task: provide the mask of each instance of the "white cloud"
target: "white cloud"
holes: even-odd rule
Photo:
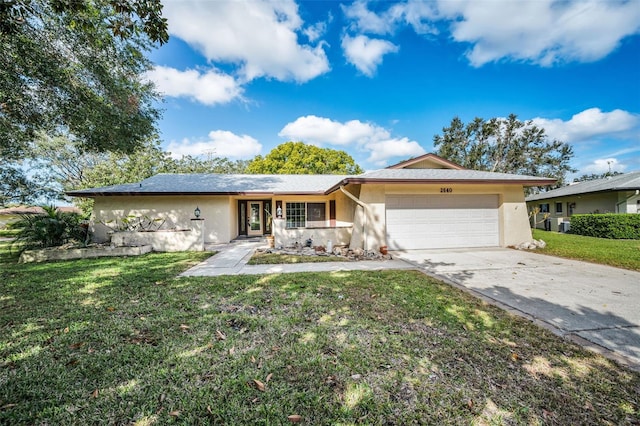
[[[438,28],[449,28],[453,40],[471,45],[466,55],[472,65],[478,67],[490,62],[504,60],[524,61],[544,66],[573,61],[588,62],[599,60],[614,51],[625,37],[640,33],[640,8],[636,1],[573,0],[496,1],[458,0],[439,0],[435,2],[412,0],[394,4],[387,9],[376,13],[369,10],[367,1],[359,0],[342,10],[350,22],[349,27],[354,33],[391,34],[402,26],[411,26],[417,34],[439,33]]]
[[[399,139],[392,139],[375,142],[368,145],[367,147],[371,152],[367,161],[371,162],[379,166],[383,166],[387,164],[387,159],[395,157],[401,157],[410,158],[425,154],[426,152],[416,141],[412,141],[407,138],[403,138]]]
[[[209,132],[207,140],[192,141],[188,139],[184,139],[179,142],[173,141],[168,145],[167,150],[175,158],[179,158],[186,155],[195,156],[204,155],[210,153],[217,157],[242,158],[251,158],[261,152],[262,146],[257,140],[247,135],[237,135],[229,131],[218,130]]]
[[[367,76],[372,77],[378,67],[382,62],[384,54],[398,52],[398,47],[389,41],[377,39],[371,39],[363,35],[352,37],[345,35],[342,40],[342,45],[347,61],[355,66],[360,71]]]
[[[156,66],[153,70],[146,72],[146,78],[155,83],[158,90],[168,96],[177,97],[186,97],[206,105],[210,105],[227,103],[236,98],[240,97],[243,91],[237,82],[233,77],[214,70],[203,72],[196,70],[191,70],[181,71],[174,68],[160,66]]]
[[[566,142],[577,142],[586,140],[600,136],[629,131],[633,129],[640,124],[640,116],[618,109],[608,112],[603,112],[598,108],[590,108],[574,115],[567,121],[556,119],[534,118],[533,121],[535,125],[545,128],[547,135],[552,139],[557,139]]]
[[[358,120],[353,120],[342,123],[327,118],[310,115],[308,116],[300,117],[293,122],[287,124],[278,134],[281,137],[293,140],[299,140],[320,145],[324,144],[337,145],[363,144],[391,137],[388,131],[378,126],[362,122]]]
[[[320,39],[326,33],[329,22],[330,24],[333,20],[333,16],[330,12],[327,21],[322,21],[312,25],[304,29],[303,33],[306,35],[310,42],[314,42]]]
[[[572,61],[587,62],[599,60],[615,50],[623,38],[640,31],[640,8],[635,1],[621,2],[594,0],[568,1],[545,0],[527,1],[457,1],[443,0],[438,3],[440,13],[452,20],[451,31],[454,40],[474,45],[466,55],[473,66],[478,66],[505,58],[518,61],[528,61],[544,66],[550,66],[556,63]]]
[[[297,4],[292,0],[223,1],[165,0],[163,15],[168,19],[170,35],[179,37],[201,53],[211,62],[230,63],[239,67],[238,73],[245,82],[263,76],[285,81],[305,82],[329,71],[329,64],[321,42],[315,45],[302,44],[298,43],[298,32],[303,32],[303,22],[298,13]]]
[[[352,29],[360,32],[378,34],[382,35],[391,33],[394,31],[395,21],[389,18],[388,14],[381,14],[379,15],[369,10],[367,6],[367,1],[363,0],[359,0],[348,6],[342,5],[343,12],[348,19],[352,20]]]
[[[626,168],[626,165],[622,164],[615,158],[605,158],[601,159],[597,159],[590,164],[580,169],[580,174],[602,174],[610,171],[613,172],[624,172]]]
[[[368,161],[379,165],[385,165],[390,158],[397,157],[407,157],[420,155],[426,152],[418,143],[407,138],[392,138],[389,131],[377,125],[356,120],[351,120],[343,123],[326,118],[311,115],[298,118],[293,122],[287,124],[278,135],[292,140],[305,142],[320,145],[335,145],[344,146],[351,145],[358,149],[369,153]]]
[[[363,0],[359,0],[348,6],[342,6],[343,13],[347,19],[351,21],[350,26],[351,30],[358,33],[365,33],[383,35],[393,34],[400,25],[410,25],[419,34],[438,33],[432,22],[437,16],[437,11],[433,2],[427,2],[423,0],[410,0],[400,3],[394,3],[390,8],[385,11],[378,13],[369,10],[367,1]]]

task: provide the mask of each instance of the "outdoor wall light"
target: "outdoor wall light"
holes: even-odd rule
[[[198,206],[197,206],[195,210],[194,211],[194,216],[197,218],[199,218],[201,213],[201,211]]]

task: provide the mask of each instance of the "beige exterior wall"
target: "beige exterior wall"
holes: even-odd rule
[[[191,220],[194,216],[194,210],[197,206],[201,211],[201,217],[204,221],[204,243],[220,243],[230,241],[235,235],[231,236],[231,230],[237,227],[230,228],[231,218],[231,210],[228,196],[109,196],[107,197],[96,197],[94,207],[91,226],[95,241],[100,242],[108,241],[110,228],[100,223],[123,218],[129,215],[140,216],[147,216],[166,220],[164,229],[191,229]]]
[[[274,234],[276,247],[290,247],[295,245],[296,243],[304,245],[307,239],[311,238],[313,242],[313,246],[328,246],[330,240],[332,246],[345,246],[349,244],[351,237],[352,227],[348,226],[317,228],[308,228],[286,229],[286,219],[274,219]]]
[[[363,210],[364,216],[363,227],[364,229],[363,242],[365,250],[379,250],[379,248],[386,245],[386,216],[385,193],[385,185],[381,184],[367,184],[361,186],[360,195],[359,199],[368,206]]]

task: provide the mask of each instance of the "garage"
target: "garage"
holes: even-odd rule
[[[488,247],[499,246],[499,228],[498,195],[454,195],[450,194],[416,195],[386,195],[386,214],[387,244],[390,250],[477,247]]]

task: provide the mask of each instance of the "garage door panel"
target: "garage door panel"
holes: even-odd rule
[[[499,246],[498,195],[390,195],[386,197],[387,217],[387,244],[390,249],[410,249]]]

